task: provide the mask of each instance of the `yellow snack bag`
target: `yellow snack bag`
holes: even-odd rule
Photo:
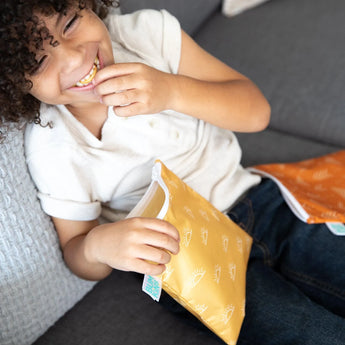
[[[225,215],[219,211],[164,166],[161,161],[157,161],[153,169],[152,182],[146,194],[129,215],[134,216],[156,217],[167,221],[174,225],[179,231],[181,240],[179,253],[173,256],[164,273],[159,277],[146,276],[145,283],[154,295],[159,299],[160,283],[164,290],[200,320],[228,344],[236,344],[245,313],[245,297],[246,269],[252,242],[252,238]]]

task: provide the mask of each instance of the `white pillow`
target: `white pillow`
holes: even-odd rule
[[[269,0],[223,0],[222,10],[223,14],[229,17],[234,16],[246,10],[256,6]]]

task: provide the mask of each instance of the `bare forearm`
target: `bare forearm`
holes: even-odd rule
[[[258,88],[249,79],[239,79],[228,81],[220,81],[215,82],[199,80],[181,75],[170,75],[170,85],[172,92],[171,102],[169,108],[195,117],[213,124],[220,127],[234,131],[247,132],[251,132],[263,130],[267,126],[270,115],[270,106]]]
[[[80,277],[84,279],[91,280],[100,280],[108,276],[111,272],[112,268],[105,264],[93,262],[90,262],[87,256],[87,235],[81,235],[70,240],[65,246],[63,252],[65,261],[67,265],[71,270],[75,274]]]
[[[140,273],[154,275],[161,274],[164,270],[166,265],[170,260],[171,254],[177,254],[179,247],[179,235],[177,229],[167,222],[153,218],[131,218],[116,222],[99,225],[97,221],[75,222],[55,218],[54,222],[58,230],[65,261],[73,273],[85,279],[92,280],[100,280],[109,275],[112,269],[116,269],[126,271],[134,271]],[[76,235],[71,237],[73,230]]]

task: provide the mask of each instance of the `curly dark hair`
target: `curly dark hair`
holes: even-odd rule
[[[88,7],[93,9],[102,19],[105,15],[109,6],[118,6],[120,1],[108,0],[1,0],[0,5],[0,55],[1,59],[0,70],[0,102],[1,106],[0,121],[0,140],[4,137],[5,130],[4,124],[10,122],[21,123],[21,120],[30,121],[40,124],[40,102],[28,93],[33,84],[26,77],[34,72],[38,65],[36,58],[36,51],[42,48],[44,40],[48,40],[53,46],[57,44],[47,28],[40,22],[37,13],[49,16],[59,13],[66,14],[70,8],[75,7],[81,9]]]

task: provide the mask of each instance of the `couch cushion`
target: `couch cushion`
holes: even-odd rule
[[[23,134],[21,130],[12,129],[8,132],[6,140],[0,144],[0,284],[0,344],[13,345],[29,344],[43,333],[60,317],[70,308],[91,288],[94,284],[79,279],[70,273],[63,262],[56,234],[50,219],[42,211],[38,202],[35,189],[26,168],[23,149]]]
[[[203,22],[207,18],[221,6],[221,0],[198,0],[196,1],[180,0],[121,0],[121,9],[123,13],[132,12],[136,10],[145,8],[162,9],[166,9],[178,18],[183,29],[190,34],[194,33]]]
[[[243,151],[242,163],[245,167],[252,166],[256,164],[294,162],[320,156],[342,149],[341,147],[323,144],[318,142],[298,137],[278,131],[269,129],[258,133],[237,133],[237,136]]]
[[[345,82],[344,53],[345,32],[344,27],[345,2],[336,0],[279,0],[266,3],[232,18],[227,18],[219,14],[213,16],[197,35],[197,39],[201,45],[236,69],[244,73],[258,84],[268,98],[272,106],[271,128],[297,135],[345,147],[345,99],[343,95]]]
[[[160,304],[156,302],[140,290],[144,276],[132,273],[113,270],[111,275],[96,285],[94,289],[84,297],[81,301],[34,343],[34,345],[143,345],[151,344],[174,345],[184,344],[193,345],[216,345],[224,344],[221,340],[210,332],[200,323],[190,315],[183,313],[176,302],[163,292]],[[166,308],[161,307],[162,301]]]

